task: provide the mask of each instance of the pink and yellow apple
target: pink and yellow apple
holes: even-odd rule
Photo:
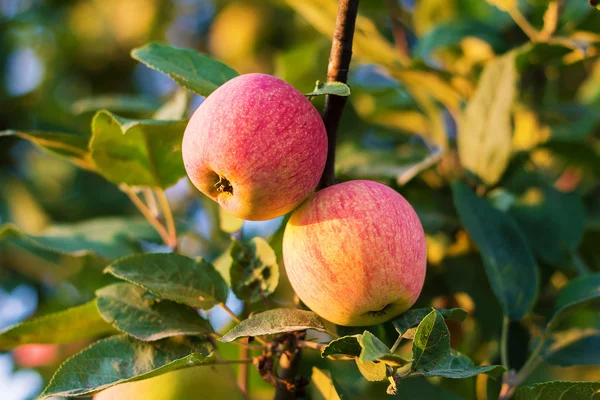
[[[247,74],[234,78],[220,87],[203,102],[193,115],[185,131],[182,147],[183,159],[188,176],[198,189],[217,202],[230,213],[240,218],[250,220],[266,220],[281,216],[291,211],[315,189],[323,171],[327,155],[327,137],[325,128],[319,113],[303,94],[287,83],[273,76],[262,74]]]
[[[398,193],[385,185],[371,181],[350,181],[323,189],[310,198],[293,213],[286,227],[283,242],[283,255],[285,267],[291,284],[301,300],[312,310],[324,318],[336,324],[350,326],[374,325],[387,321],[410,308],[416,302],[424,283],[426,268],[426,249],[424,231],[417,215],[409,203]]]

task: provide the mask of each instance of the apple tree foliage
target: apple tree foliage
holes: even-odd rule
[[[528,2],[529,23],[514,1],[493,0],[464,8],[461,15],[433,16],[446,5],[425,0],[409,10],[392,4],[392,26],[378,26],[370,18],[373,6],[362,4],[354,38],[354,58],[349,84],[318,82],[307,95],[317,105],[323,95],[350,96],[339,135],[336,172],[339,179],[371,178],[383,181],[403,194],[417,210],[427,234],[428,266],[426,285],[416,306],[387,323],[369,327],[335,326],[295,302],[282,265],[281,244],[284,223],[269,237],[247,237],[243,223],[203,199],[211,234],[200,238],[184,215],[173,216],[165,191],[185,177],[180,147],[192,95],[207,96],[239,72],[208,55],[155,42],[132,50],[132,58],[172,78],[181,88],[162,106],[143,118],[122,117],[110,109],[148,110],[131,99],[90,99],[77,105],[82,110],[95,110],[87,136],[55,131],[4,131],[1,136],[16,136],[101,177],[120,188],[146,218],[106,218],[59,226],[42,235],[29,235],[11,223],[0,226],[0,244],[3,260],[28,278],[51,286],[68,283],[81,292],[73,307],[36,316],[0,332],[0,349],[7,351],[26,344],[87,343],[82,350],[62,363],[40,398],[89,396],[116,385],[148,379],[178,369],[193,368],[199,374],[217,364],[251,364],[250,398],[254,387],[292,387],[294,394],[330,399],[384,398],[388,396],[449,399],[592,399],[600,390],[600,374],[588,381],[551,373],[555,367],[600,366],[600,214],[598,136],[600,125],[600,32],[583,0]],[[311,76],[301,57],[317,57],[335,25],[336,2],[283,0],[284,6],[315,28],[311,41],[278,56],[276,74],[304,88],[323,76]],[[281,354],[302,350],[301,364],[290,378],[282,375]],[[218,327],[207,318],[222,308],[229,322]],[[225,304],[234,295],[244,303],[237,317]],[[391,41],[399,32],[410,32],[409,49]],[[210,249],[202,256],[185,244],[195,239]]]

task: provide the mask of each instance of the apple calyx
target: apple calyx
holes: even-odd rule
[[[365,315],[377,317],[386,315],[388,309],[393,305],[390,304],[388,304],[379,310],[369,311],[368,310],[365,314]]]
[[[222,192],[232,194],[233,196],[233,187],[229,181],[225,178],[221,176],[219,176],[219,180],[214,186],[218,192]]]

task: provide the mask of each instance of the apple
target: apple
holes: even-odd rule
[[[310,195],[317,185],[323,171],[327,155],[327,137],[324,124],[319,113],[303,94],[281,79],[266,74],[246,74],[232,79],[213,92],[196,110],[185,131],[182,146],[184,165],[191,182],[202,192],[217,202],[231,214],[246,220],[265,220],[278,217],[291,211]]]
[[[354,326],[373,325],[387,321],[410,308],[416,301],[423,287],[426,270],[426,248],[424,231],[416,213],[409,203],[398,193],[385,185],[372,181],[358,180],[338,184],[319,191],[303,203],[292,215],[286,226],[283,241],[283,257],[286,271],[293,288],[305,305],[322,317],[339,325]]]

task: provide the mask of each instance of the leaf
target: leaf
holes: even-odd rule
[[[0,226],[0,247],[7,258],[13,260],[13,267],[26,276],[37,281],[48,283],[55,283],[75,279],[82,274],[96,274],[96,278],[102,279],[101,270],[106,262],[103,258],[83,247],[75,250],[75,244],[80,242],[75,238],[58,238],[42,236],[33,237],[25,234],[12,224]],[[34,263],[30,258],[22,258],[23,253],[33,256]]]
[[[473,362],[466,356],[450,348],[450,333],[444,321],[444,318],[439,311],[433,310],[423,319],[419,325],[413,341],[413,357],[411,369],[415,373],[425,376],[438,376],[456,379],[462,379],[485,373],[495,378],[501,375],[504,370],[502,366],[474,366]]]
[[[571,255],[579,246],[583,237],[586,221],[586,212],[583,204],[577,193],[562,193],[543,181],[539,186],[528,187],[528,191],[537,191],[541,196],[540,202],[533,204],[513,204],[508,213],[515,219],[536,254],[544,261],[553,265],[563,265],[567,263]]]
[[[193,309],[167,300],[161,300],[149,294],[144,288],[128,283],[117,283],[98,290],[97,294],[98,308],[103,318],[121,331],[141,340],[148,341],[154,341],[174,336],[185,335],[209,335],[212,331],[210,324]]]
[[[155,111],[159,106],[156,102],[144,97],[121,94],[114,94],[110,95],[107,95],[83,98],[76,101],[71,105],[72,112],[76,114],[81,114],[92,111],[95,112],[104,109],[114,112],[146,113]]]
[[[426,317],[433,309],[429,307],[423,308],[409,310],[400,315],[399,317],[392,321],[394,327],[401,337],[411,328],[418,326],[422,319]],[[435,308],[435,310],[439,311],[444,318],[448,320],[461,321],[461,322],[465,320],[468,314],[466,311],[460,308],[453,308],[448,310],[444,309]]]
[[[52,226],[44,232],[43,238],[36,237],[36,240],[42,241],[50,246],[55,247],[67,252],[76,252],[84,250],[92,251],[109,260],[120,258],[141,251],[140,241],[160,242],[161,238],[154,229],[144,218],[132,217],[112,217],[110,218],[98,218],[70,224],[58,224]],[[182,227],[178,227],[178,231],[182,232]]]
[[[311,382],[313,383],[324,400],[340,400],[349,399],[349,396],[345,392],[341,386],[332,378],[330,372],[326,370],[322,370],[316,367],[313,367],[312,370]]]
[[[359,358],[356,358],[355,361],[358,368],[360,372],[363,376],[367,380],[372,382],[385,380],[387,377],[387,368],[386,364],[379,362],[367,362],[365,363],[361,362]]]
[[[504,313],[513,320],[521,319],[532,307],[535,303],[539,281],[539,276],[536,264],[523,236],[514,220],[500,211],[491,206],[485,199],[479,198],[471,189],[456,181],[452,186],[454,202],[459,217],[473,241],[477,244],[483,260],[487,276],[493,291],[502,306]]]
[[[600,365],[600,330],[592,328],[583,329],[579,328],[574,328],[555,333],[546,341],[544,350],[542,354],[543,359],[550,364],[565,367],[579,365]]]
[[[251,315],[248,319],[243,321],[232,329],[220,339],[223,342],[231,342],[242,337],[251,337],[312,329],[324,332],[327,332],[322,320],[314,312],[295,309],[274,309]]]
[[[276,254],[267,241],[259,237],[255,237],[249,242],[233,241],[230,251],[232,262],[230,270],[231,284],[232,289],[236,296],[241,300],[252,302],[260,301],[274,292],[279,282],[279,269]]]
[[[336,164],[336,170],[338,174],[347,175],[357,179],[381,178],[385,177],[394,178],[399,185],[404,185],[421,172],[435,165],[441,158],[443,154],[441,148],[435,148],[429,153],[415,152],[409,155],[401,155],[399,151],[395,150],[378,150],[372,149],[366,150],[360,146],[350,143],[345,143],[338,147],[338,161]]]
[[[528,387],[524,386],[517,388],[515,395],[515,400],[579,400],[594,399],[596,394],[600,391],[600,382],[581,382],[559,381],[552,381],[537,384]]]
[[[213,266],[200,258],[194,259],[172,253],[170,254],[141,254],[123,258],[108,266],[105,271],[119,278],[139,285],[162,299],[170,300],[196,308],[209,309],[217,304],[225,302],[228,294],[227,284]]]
[[[500,36],[498,30],[493,26],[477,20],[464,18],[465,19],[455,19],[437,24],[423,36],[418,40],[414,53],[417,57],[424,58],[428,57],[433,51],[441,47],[443,48],[455,45],[461,42],[465,37],[476,37],[488,43],[493,44],[498,48],[502,43],[498,39]]]
[[[322,349],[321,356],[324,358],[328,356],[335,355],[342,355],[352,357],[359,357],[362,351],[362,347],[359,342],[358,337],[362,335],[352,335],[350,336],[344,336],[333,340],[329,343]]]
[[[450,349],[450,334],[442,316],[440,312],[436,310],[432,310],[419,324],[414,338],[412,347],[413,353],[412,369],[415,371],[427,371],[433,369],[442,360],[446,357]]]
[[[323,82],[317,81],[315,87],[312,92],[305,94],[305,96],[310,97],[322,95],[332,95],[341,96],[345,97],[350,96],[351,92],[349,87],[345,83],[339,82]]]
[[[169,100],[153,115],[153,119],[162,120],[177,120],[186,119],[188,108],[190,101],[191,93],[183,88],[180,88],[174,92],[170,100]]]
[[[575,309],[586,305],[600,299],[600,273],[593,273],[595,274],[582,275],[572,280],[565,286],[561,290],[558,295],[552,316],[547,326],[546,331],[551,332],[558,324],[562,318]]]
[[[515,87],[516,83],[515,53],[511,52],[506,55],[491,61],[484,69],[475,93],[468,103],[463,116],[459,121],[458,142],[458,150],[460,159],[463,166],[480,177],[488,185],[493,185],[499,180],[507,166],[511,152],[512,134],[511,119],[511,109],[516,93]]]
[[[91,159],[88,144],[90,140],[89,136],[55,132],[32,131],[26,132],[20,131],[9,130],[5,131],[0,131],[0,137],[5,136],[16,136],[25,139],[52,154],[68,160],[78,167],[95,172],[95,167]]]
[[[369,331],[365,331],[363,334],[358,336],[358,341],[362,349],[359,358],[361,362],[365,363],[371,361],[377,361],[379,357],[384,354],[389,354],[390,350],[385,344]]]
[[[207,96],[227,81],[237,76],[237,72],[226,65],[208,56],[189,49],[182,49],[159,43],[151,43],[142,47],[134,49],[131,53],[132,57],[149,67],[166,74],[176,81],[179,85],[188,89],[202,96]]]
[[[141,342],[125,335],[119,335],[96,342],[62,364],[43,393],[40,398],[44,399],[52,397],[86,397],[121,383],[137,381],[180,369],[210,364],[214,362],[211,346],[208,342],[190,338],[167,339],[153,343]]]
[[[381,341],[369,331],[365,331],[362,335],[357,335],[357,340],[361,347],[361,351],[359,356],[359,360],[363,365],[369,362],[380,362],[392,366],[400,366],[404,365],[408,362],[401,357],[395,354],[392,354],[390,349]]]
[[[185,121],[132,120],[119,117],[107,111],[100,111],[95,116],[92,122],[92,138],[90,144],[91,156],[100,174],[110,181],[116,184],[126,184],[132,186],[143,186],[167,188],[186,175],[181,152],[181,143],[186,125]]]
[[[0,333],[0,350],[8,350],[24,344],[62,344],[91,339],[107,334],[112,334],[117,331],[101,317],[95,300],[82,305],[22,322],[6,329]]]
[[[244,220],[237,217],[227,211],[223,207],[219,207],[219,224],[222,231],[229,233],[234,233],[239,231],[242,227]]]

